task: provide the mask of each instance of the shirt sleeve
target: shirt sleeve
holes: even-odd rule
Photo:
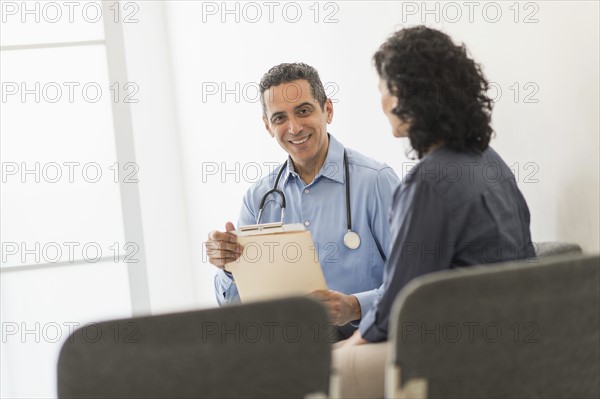
[[[372,212],[369,217],[370,226],[376,246],[383,260],[386,261],[388,257],[390,239],[389,218],[389,214],[392,202],[393,193],[399,184],[399,180],[392,168],[387,167],[378,172],[374,193],[373,202],[369,207]],[[360,304],[361,312],[363,316],[371,309],[375,302],[383,293],[383,284],[380,287],[372,290],[354,294]]]
[[[240,303],[240,299],[238,290],[232,275],[229,273],[222,270],[219,270],[214,278],[215,296],[216,294],[217,303],[221,306]],[[252,189],[249,189],[243,199],[237,226],[236,227],[248,225],[255,223],[255,217],[252,204]]]
[[[440,270],[447,269],[450,264],[452,251],[443,249],[452,244],[452,239],[449,234],[447,215],[444,205],[430,182],[417,180],[410,182],[405,182],[399,188],[395,196],[390,220],[393,239],[392,245],[384,274],[384,290],[381,296],[361,321],[360,328],[362,337],[371,342],[383,341],[387,339],[388,328],[391,308],[398,293],[409,281],[418,276]]]

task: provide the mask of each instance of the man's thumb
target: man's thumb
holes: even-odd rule
[[[227,222],[225,226],[226,233],[227,232],[229,232],[235,230],[235,227],[233,223],[229,222]]]

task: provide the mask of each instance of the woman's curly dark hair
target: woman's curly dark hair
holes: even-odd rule
[[[456,46],[449,36],[439,31],[422,26],[399,30],[387,39],[374,55],[375,66],[380,77],[387,82],[388,90],[398,98],[398,105],[391,111],[402,120],[409,122],[408,136],[412,147],[420,159],[433,144],[442,143],[447,147],[460,151],[471,150],[482,151],[487,148],[494,129],[490,125],[491,120],[492,100],[486,95],[489,85],[479,65],[472,59],[468,57],[465,45]]]

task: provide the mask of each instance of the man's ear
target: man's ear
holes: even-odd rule
[[[330,124],[332,121],[334,113],[332,100],[328,98],[325,102],[324,105],[324,110],[326,114],[326,119],[328,124]]]
[[[264,124],[265,128],[271,137],[274,137],[274,134],[271,132],[269,124],[267,119],[266,116],[263,115],[262,119]]]

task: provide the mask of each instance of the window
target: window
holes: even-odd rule
[[[148,295],[137,186],[137,167],[133,153],[129,112],[129,101],[135,93],[135,86],[127,85],[120,22],[135,11],[135,3],[101,2],[25,2],[1,1],[2,16],[0,73],[2,86],[0,150],[2,183],[0,210],[2,257],[0,266],[1,288],[2,350],[1,397],[52,397],[56,395],[56,364],[60,347],[73,329],[109,318],[125,317],[148,312]]]

